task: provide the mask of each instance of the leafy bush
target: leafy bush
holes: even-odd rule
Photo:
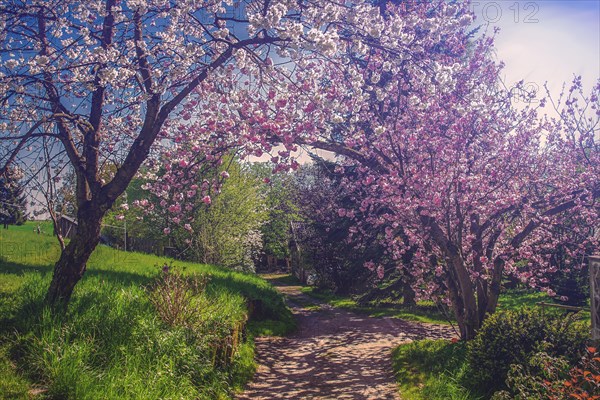
[[[582,359],[578,366],[572,368],[569,374],[569,379],[558,385],[553,385],[550,390],[550,398],[554,400],[564,399],[595,400],[600,400],[600,354],[597,349],[593,347],[589,347],[586,354]]]
[[[531,357],[526,365],[512,365],[508,376],[507,383],[510,389],[506,391],[497,392],[491,400],[513,400],[538,399],[561,400],[596,400],[600,399],[600,355],[595,348],[589,347],[586,354],[574,368],[562,357],[553,357],[543,352],[538,353]]]
[[[531,356],[524,365],[514,364],[510,366],[506,383],[510,389],[497,392],[492,396],[492,400],[533,399],[540,399],[547,398],[549,385],[553,382],[557,382],[562,379],[563,380],[570,367],[569,363],[562,357],[554,357],[544,352],[538,352]]]
[[[533,354],[543,351],[554,357],[564,357],[571,362],[575,362],[583,352],[588,335],[588,328],[576,323],[572,315],[566,317],[548,316],[544,317],[537,311],[529,309],[523,309],[516,311],[498,312],[488,317],[474,340],[468,344],[468,358],[472,374],[474,387],[481,388],[490,393],[506,388],[505,381],[512,364],[526,364]]]

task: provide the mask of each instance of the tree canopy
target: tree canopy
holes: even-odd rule
[[[494,35],[472,30],[473,17],[466,2],[329,2],[250,1],[245,3],[99,0],[89,2],[67,1],[5,2],[2,6],[3,41],[0,94],[2,144],[5,164],[23,161],[42,149],[53,170],[59,172],[61,159],[75,168],[79,230],[57,263],[48,296],[50,303],[68,300],[99,237],[100,221],[145,162],[149,190],[168,212],[169,225],[191,226],[193,215],[186,215],[188,204],[212,203],[212,194],[219,191],[223,176],[217,175],[198,184],[195,179],[204,168],[217,168],[234,148],[240,158],[269,154],[275,173],[297,169],[296,151],[301,146],[336,152],[341,186],[356,201],[336,212],[349,220],[349,236],[370,236],[374,230],[386,256],[409,274],[420,295],[440,294],[452,305],[464,339],[469,339],[496,305],[503,275],[513,274],[533,286],[545,286],[544,275],[554,270],[546,250],[577,236],[583,246],[567,247],[573,258],[596,240],[588,233],[598,220],[600,161],[598,140],[600,83],[587,92],[578,78],[556,103],[549,97],[536,105],[516,106],[516,102],[532,98],[522,83],[508,89],[501,84],[502,64],[494,60]],[[114,173],[105,178],[99,173],[106,162],[115,164]],[[542,116],[543,107],[549,105],[554,118]],[[140,208],[153,208],[152,201],[139,201]],[[577,231],[575,235],[560,235],[568,227]],[[385,273],[370,261],[367,266]]]

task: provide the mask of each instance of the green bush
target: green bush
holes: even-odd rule
[[[543,351],[554,357],[563,357],[573,362],[579,358],[584,350],[586,341],[589,334],[587,327],[575,321],[572,315],[567,317],[553,316],[542,316],[539,311],[528,309],[523,309],[516,311],[510,311],[498,312],[488,317],[474,340],[468,344],[468,359],[471,370],[472,384],[476,387],[489,394],[505,388],[507,375],[512,365],[517,364],[527,364],[532,355],[538,352]]]
[[[587,399],[591,400],[600,398],[600,358],[596,348],[589,347],[585,355],[576,365],[572,365],[562,357],[553,357],[543,352],[537,353],[531,357],[526,365],[512,365],[507,380],[510,390],[495,393],[491,400],[518,400],[541,399],[566,400],[579,399]]]

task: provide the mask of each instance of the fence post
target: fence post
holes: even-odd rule
[[[592,340],[596,341],[600,341],[600,256],[596,255],[589,257],[590,288],[591,307],[592,333]]]

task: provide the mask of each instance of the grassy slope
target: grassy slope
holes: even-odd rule
[[[477,397],[462,386],[461,382],[468,373],[465,361],[466,347],[464,342],[453,343],[446,340],[423,340],[409,343],[397,347],[392,353],[393,366],[403,399],[408,400],[426,399],[435,400],[466,400],[477,399]]]
[[[278,293],[265,281],[253,275],[232,272],[218,267],[176,261],[138,253],[125,253],[100,245],[90,259],[85,277],[77,286],[67,314],[58,318],[44,309],[42,302],[59,250],[49,225],[45,224],[41,236],[34,233],[35,223],[0,231],[0,398],[12,399],[29,398],[31,389],[40,388],[43,394],[63,398],[225,398],[251,376],[254,370],[252,341],[247,341],[241,345],[232,365],[212,365],[211,352],[229,331],[248,317],[247,302],[252,302],[257,321],[252,322],[249,337],[258,332],[281,333],[293,328],[293,319]],[[208,288],[197,300],[205,334],[193,336],[186,330],[166,326],[157,316],[144,289],[165,263],[172,263],[178,269],[188,273],[210,275]]]

